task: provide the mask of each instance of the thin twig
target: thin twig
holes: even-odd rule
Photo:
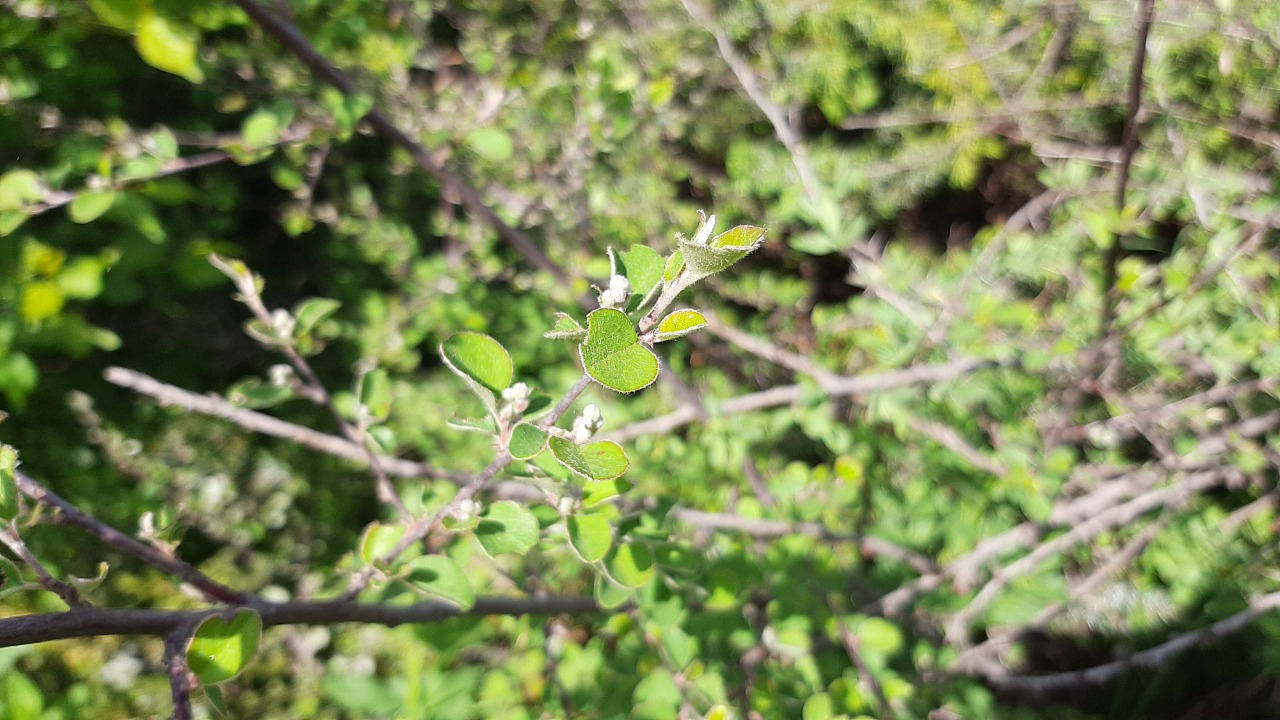
[[[376,624],[391,627],[405,624],[437,622],[455,617],[514,616],[566,613],[573,614],[596,613],[599,609],[593,597],[479,598],[469,610],[462,611],[454,604],[442,601],[430,601],[410,605],[366,604],[343,601],[299,601],[279,603],[255,602],[250,606],[259,613],[264,627],[302,624],[325,625],[348,623]],[[58,613],[42,613],[0,619],[0,648],[64,639],[119,635],[165,636],[180,627],[192,624],[209,616],[241,605],[190,610],[118,609],[90,608]]]
[[[0,530],[0,541],[36,573],[40,586],[56,595],[72,608],[80,608],[87,607],[88,603],[81,597],[77,589],[72,585],[56,578],[30,550],[16,530],[13,523],[9,523]]]
[[[170,683],[173,707],[172,720],[191,720],[192,716],[191,694],[192,684],[191,672],[187,662],[187,648],[192,634],[192,625],[179,625],[166,636],[164,646],[164,656]]]
[[[250,595],[230,588],[210,578],[180,559],[121,532],[76,507],[71,503],[21,471],[16,471],[15,480],[20,492],[36,501],[57,509],[59,513],[57,520],[62,523],[79,527],[87,531],[105,544],[158,569],[170,576],[188,583],[202,592],[207,598],[229,604],[239,604],[249,601]]]
[[[1127,190],[1133,159],[1138,147],[1138,124],[1141,111],[1144,82],[1144,69],[1147,56],[1147,43],[1154,16],[1155,0],[1140,0],[1136,22],[1137,32],[1129,82],[1128,109],[1123,138],[1121,162],[1118,169],[1114,200],[1116,213],[1124,213],[1127,197]],[[1113,233],[1113,238],[1104,258],[1104,272],[1102,289],[1103,305],[1100,333],[1107,334],[1115,313],[1115,298],[1111,295],[1117,279],[1117,270],[1122,250],[1121,234]]]
[[[880,720],[893,720],[896,716],[882,687],[864,660],[860,650],[860,638],[854,634],[843,619],[838,619],[837,624],[837,629],[846,653],[862,678],[866,681],[876,699]]]

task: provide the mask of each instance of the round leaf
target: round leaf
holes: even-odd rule
[[[262,629],[261,618],[255,610],[241,608],[229,622],[213,614],[200,623],[187,650],[187,661],[190,668],[203,683],[214,684],[230,679],[239,674],[256,653]]]
[[[585,371],[597,382],[610,389],[624,393],[635,392],[653,383],[658,375],[658,359],[651,351],[640,344],[634,326],[623,312],[610,308],[602,308],[590,313],[587,319],[588,327],[587,338],[580,346],[580,354]]]
[[[76,223],[88,223],[104,214],[114,204],[116,197],[116,192],[112,190],[79,193],[69,205],[67,210],[69,219]]]
[[[469,148],[478,155],[491,162],[499,163],[507,160],[513,155],[514,147],[512,139],[505,131],[492,127],[476,129],[468,135],[466,141]]]
[[[182,77],[194,83],[203,81],[203,74],[196,62],[197,46],[197,35],[192,29],[173,24],[164,17],[153,12],[146,12],[140,19],[136,27],[135,45],[142,59],[148,64],[159,69]]]
[[[633,593],[631,589],[623,587],[614,582],[605,574],[599,574],[596,578],[594,589],[594,595],[597,602],[604,609],[614,609],[621,606],[631,599]]]
[[[573,515],[566,520],[570,543],[584,562],[597,562],[606,556],[612,545],[612,529],[607,517],[599,513]]]
[[[605,566],[611,578],[616,582],[624,587],[635,588],[641,587],[650,580],[654,573],[654,560],[652,554],[646,545],[635,543],[624,543],[617,546],[608,556],[605,562]]]
[[[540,453],[547,447],[548,439],[548,433],[529,423],[518,423],[513,429],[508,447],[508,451],[514,459],[525,460],[532,458]]]
[[[655,339],[658,342],[679,338],[707,325],[706,319],[700,312],[692,310],[679,310],[669,314],[659,322]]]
[[[539,525],[536,519],[528,509],[512,501],[501,501],[489,507],[480,520],[475,532],[477,538],[486,551],[492,556],[507,553],[524,554],[537,542],[539,535]]]
[[[557,436],[550,436],[549,445],[556,460],[571,471],[588,479],[597,481],[613,479],[623,474],[629,466],[629,461],[620,445],[612,441],[602,441],[581,445]]]
[[[480,333],[463,332],[452,335],[440,347],[441,354],[448,367],[465,379],[473,382],[495,393],[499,393],[510,385],[513,377],[513,364],[510,356],[503,346],[491,337]]]
[[[474,603],[474,590],[463,572],[453,560],[444,555],[430,555],[417,558],[410,563],[406,581],[420,593],[456,604],[463,610],[469,609]]]

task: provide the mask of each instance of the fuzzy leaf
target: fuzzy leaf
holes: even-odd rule
[[[211,615],[201,622],[194,635],[187,650],[187,661],[191,670],[204,684],[215,684],[228,680],[238,675],[253,657],[257,650],[262,630],[262,622],[258,613],[250,609],[239,609],[229,622],[216,615]]]
[[[548,439],[548,433],[529,423],[518,423],[513,429],[508,449],[512,457],[519,460],[526,460],[534,457],[540,453],[547,447]]]
[[[621,446],[612,441],[602,441],[581,445],[557,436],[550,436],[549,445],[556,460],[565,467],[575,473],[591,480],[608,480],[619,477],[628,469],[629,462]]]
[[[654,338],[657,343],[681,337],[707,325],[706,319],[700,312],[692,310],[678,310],[669,314],[660,321]]]
[[[456,604],[463,610],[469,609],[474,603],[474,590],[463,572],[453,560],[443,555],[430,555],[417,558],[411,562],[406,580],[417,592]]]
[[[583,489],[582,503],[584,507],[592,507],[624,493],[632,487],[631,483],[621,478],[613,479],[587,483]]]
[[[612,546],[612,529],[607,517],[600,513],[572,515],[566,522],[570,543],[584,562],[597,562],[606,556]]]
[[[600,607],[607,609],[614,609],[620,607],[632,598],[633,591],[616,583],[605,574],[597,574],[594,589],[594,596]]]
[[[510,385],[513,377],[513,364],[510,356],[500,343],[487,335],[471,332],[462,332],[450,336],[440,347],[440,353],[448,367],[469,383],[486,404],[493,404],[492,396],[487,397],[479,390],[483,389],[498,394]]]
[[[663,276],[664,282],[669,284],[674,282],[684,268],[684,259],[681,251],[677,249],[666,259],[664,269]]]
[[[487,553],[492,556],[507,553],[524,554],[537,542],[539,535],[539,525],[536,519],[528,509],[512,501],[501,501],[490,506],[481,518],[475,532],[477,538]]]
[[[705,245],[700,245],[682,237],[677,240],[692,282],[720,272],[730,267],[759,247],[765,238],[766,230],[760,227],[743,225],[733,228],[712,239]]]
[[[322,321],[340,308],[341,303],[330,298],[314,297],[302,300],[294,306],[293,314],[296,320],[295,334],[300,336],[309,332]]]
[[[586,329],[581,326],[576,319],[564,313],[558,313],[551,329],[543,334],[546,339],[563,339],[579,341],[586,337]]]
[[[623,393],[635,392],[653,383],[658,375],[658,358],[651,351],[640,344],[634,326],[624,313],[616,309],[602,308],[588,314],[588,332],[586,340],[580,346],[580,354],[584,369],[595,381],[608,388]]]

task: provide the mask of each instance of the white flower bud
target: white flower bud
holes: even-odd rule
[[[588,404],[573,422],[572,433],[574,440],[579,443],[587,442],[591,437],[603,427],[604,421],[603,416],[598,406],[594,404]]]
[[[287,310],[281,309],[276,309],[270,315],[271,325],[279,337],[285,338],[291,337],[296,326],[296,320]]]
[[[272,386],[281,388],[290,386],[294,377],[294,370],[289,364],[277,364],[270,367],[268,371],[268,375],[269,381]]]
[[[599,302],[602,307],[617,308],[624,308],[630,294],[630,287],[628,279],[624,276],[620,275],[612,275],[610,279],[609,287],[601,293]]]

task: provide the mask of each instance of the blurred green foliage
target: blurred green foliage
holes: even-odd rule
[[[449,536],[443,550],[479,594],[590,594],[637,608],[585,617],[460,619],[413,627],[268,628],[253,664],[221,687],[231,718],[806,717],[924,717],[942,707],[963,718],[1174,717],[1213,689],[1280,670],[1274,616],[1246,636],[1047,709],[1001,697],[973,673],[951,672],[966,647],[1062,602],[1066,610],[1000,659],[1008,667],[1043,673],[1087,667],[1226,617],[1274,590],[1277,431],[1242,432],[1241,423],[1277,412],[1275,385],[1254,384],[1215,403],[1191,404],[1134,434],[1113,435],[1106,418],[1152,409],[1201,392],[1280,377],[1280,284],[1275,177],[1280,5],[1262,0],[1160,5],[1149,48],[1139,150],[1123,209],[1112,198],[1134,35],[1131,5],[1100,2],[766,2],[706,4],[706,27],[680,3],[308,0],[277,3],[326,58],[353,75],[361,92],[347,96],[325,85],[232,4],[156,0],[13,0],[0,13],[0,408],[0,439],[20,449],[24,470],[119,529],[147,532],[216,579],[276,599],[340,593],[370,523],[391,521],[359,465],[140,399],[100,379],[112,364],[333,433],[333,418],[271,379],[278,358],[243,331],[248,316],[206,256],[236,257],[264,278],[268,306],[294,309],[299,346],[353,423],[365,403],[380,447],[452,472],[477,472],[494,457],[486,438],[447,425],[480,411],[435,350],[451,334],[473,330],[501,340],[520,380],[557,397],[579,377],[576,346],[542,339],[555,320],[611,273],[605,250],[644,245],[666,255],[702,208],[726,222],[768,225],[770,242],[731,271],[694,288],[684,302],[841,375],[864,375],[972,356],[993,364],[957,379],[845,396],[703,331],[655,352],[712,410],[706,419],[624,442],[632,465],[621,480],[587,486],[589,512],[564,523],[553,507],[534,503],[539,541],[525,551],[496,553],[468,535]],[[771,539],[683,524],[674,506],[791,523],[820,523],[833,536],[873,536],[946,566],[1008,532],[1031,525],[1059,538],[1054,509],[1103,483],[1156,473],[1148,488],[1183,481],[1185,466],[1233,473],[1231,479],[1113,525],[1012,581],[972,618],[962,642],[942,634],[946,618],[967,608],[991,572],[939,581],[907,613],[879,614],[873,602],[919,577],[921,569],[846,541],[797,532]],[[0,719],[168,716],[160,639],[103,638],[0,650]],[[100,549],[74,529],[36,523],[23,536],[55,575],[93,578],[103,558],[112,570],[90,598],[106,607],[196,607],[168,577]],[[445,161],[570,274],[567,284],[533,267],[396,147],[358,121],[374,106]],[[637,396],[594,392],[610,431],[678,409],[688,398],[663,379]],[[737,58],[799,138],[820,187],[806,188],[795,157],[728,61]],[[1073,595],[1079,582],[1158,523],[1157,533],[1095,593]],[[798,382],[794,400],[741,413],[715,412],[719,401]],[[1121,241],[1115,326],[1101,328],[1104,249]],[[414,479],[397,485],[411,509],[442,507],[454,486]],[[61,608],[49,592],[7,595],[4,615]],[[1103,366],[1087,359],[1108,332],[1117,347]]]

